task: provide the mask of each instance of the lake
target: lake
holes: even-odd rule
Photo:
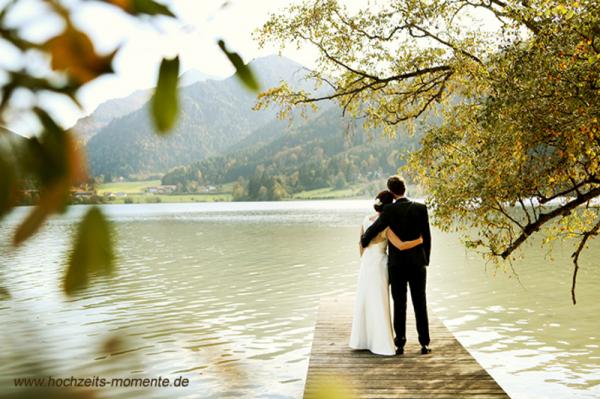
[[[99,389],[100,398],[298,398],[302,396],[317,306],[321,296],[351,295],[355,288],[359,261],[357,244],[360,222],[370,208],[370,201],[335,201],[107,205],[102,207],[115,226],[119,267],[114,278],[104,278],[74,298],[66,298],[59,287],[70,242],[85,206],[72,206],[67,214],[51,219],[43,230],[19,249],[9,247],[10,234],[28,209],[19,208],[0,224],[0,283],[11,295],[0,302],[0,394],[12,392],[14,377],[38,376],[189,378],[189,387],[143,389],[139,388]],[[428,278],[429,307],[513,398],[600,398],[600,267],[600,241],[593,241],[582,259],[577,288],[578,305],[571,304],[571,247],[558,244],[550,258],[544,250],[531,246],[525,258],[512,264],[517,276],[508,268],[499,270],[463,248],[457,236],[434,230],[432,258]]]

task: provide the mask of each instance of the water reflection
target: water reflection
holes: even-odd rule
[[[0,227],[1,249],[0,271],[12,297],[0,302],[0,385],[8,390],[15,376],[30,374],[32,365],[43,364],[56,375],[151,376],[185,376],[191,380],[190,387],[153,390],[152,397],[228,397],[293,398],[302,396],[316,307],[320,296],[348,294],[354,290],[357,267],[357,227],[368,208],[368,201],[321,201],[272,203],[111,205],[104,208],[118,229],[119,275],[100,282],[74,299],[65,299],[59,286],[65,256],[75,221],[85,212],[84,207],[73,207],[67,215],[54,220],[35,238],[17,250],[8,248],[7,239],[21,215],[16,213]],[[597,329],[599,272],[591,263],[600,253],[595,242],[583,261],[578,288],[579,303],[575,308],[570,304],[570,251],[557,248],[555,261],[548,261],[542,252],[532,248],[525,262],[514,264],[520,278],[484,266],[480,259],[464,251],[456,237],[436,232],[429,281],[430,307],[511,395],[517,398],[600,397],[600,353]],[[148,393],[140,389],[101,390],[101,397],[148,397]],[[106,347],[102,343],[112,336],[120,344]]]

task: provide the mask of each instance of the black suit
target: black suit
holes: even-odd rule
[[[394,303],[394,325],[396,346],[401,348],[405,345],[407,284],[410,288],[420,345],[429,345],[430,341],[426,300],[426,267],[429,263],[431,248],[431,237],[427,209],[424,204],[411,201],[406,198],[400,198],[395,203],[384,206],[379,218],[368,228],[361,238],[362,247],[366,247],[374,237],[388,227],[403,241],[415,240],[423,236],[423,244],[407,250],[401,251],[392,245],[389,245],[388,269]]]

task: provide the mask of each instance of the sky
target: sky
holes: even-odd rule
[[[82,91],[81,99],[87,110],[93,109],[101,99],[124,96],[136,89],[154,86],[161,57],[179,55],[182,63],[182,71],[194,69],[215,77],[224,77],[233,73],[234,69],[216,44],[219,39],[224,39],[229,49],[237,51],[245,61],[278,52],[275,48],[259,49],[252,37],[252,33],[265,22],[270,14],[280,10],[292,1],[254,0],[230,0],[224,8],[222,0],[175,0],[170,3],[172,11],[178,16],[179,22],[174,22],[167,18],[160,18],[153,23],[132,22],[131,18],[121,15],[117,17],[108,7],[88,7],[79,14],[77,19],[94,22],[86,22],[85,30],[93,37],[99,51],[109,51],[120,44],[123,46],[114,64],[116,75],[103,78],[91,84]],[[301,51],[291,50],[287,51],[283,54],[309,67],[315,63],[313,51],[306,49]]]
[[[224,39],[229,49],[238,52],[246,62],[258,57],[274,54],[279,50],[275,47],[259,48],[251,35],[274,13],[279,13],[288,6],[302,0],[162,0],[177,15],[177,20],[165,17],[136,19],[106,4],[76,0],[63,0],[65,4],[71,4],[74,10],[74,23],[91,37],[99,53],[109,53],[119,46],[120,50],[113,62],[115,73],[103,76],[85,85],[78,94],[78,99],[84,109],[79,109],[68,100],[57,96],[50,96],[40,99],[59,123],[69,128],[81,117],[93,112],[99,104],[107,100],[126,96],[136,90],[155,86],[159,63],[163,57],[180,56],[182,72],[193,69],[217,77],[226,77],[233,73],[234,69],[216,44],[219,39]],[[64,27],[59,19],[48,18],[39,0],[19,0],[19,11],[12,16],[14,25],[26,26],[25,32],[30,40],[42,41],[60,33]],[[281,54],[310,68],[314,66],[317,53],[314,48],[305,47],[300,49],[286,48]],[[0,42],[0,69],[5,66],[14,68],[34,60],[22,59]],[[28,135],[37,129],[33,118],[21,118],[14,121],[8,126],[18,133]],[[368,6],[368,2],[364,0],[339,0],[352,11]],[[0,0],[1,7],[9,0]]]
[[[246,62],[259,57],[279,52],[275,47],[260,49],[251,34],[266,21],[271,13],[276,13],[296,1],[292,0],[192,0],[162,1],[177,15],[178,20],[161,17],[139,21],[106,4],[87,2],[75,8],[74,23],[91,37],[98,53],[109,53],[119,46],[120,50],[113,62],[114,74],[103,76],[85,85],[77,96],[84,110],[78,108],[65,99],[53,96],[41,99],[58,121],[66,127],[71,126],[81,117],[92,112],[99,104],[110,99],[124,97],[136,90],[155,86],[159,64],[163,57],[180,56],[182,72],[193,69],[215,77],[227,77],[235,71],[216,43],[220,39],[224,39],[229,49],[238,52]],[[27,25],[27,37],[37,40],[50,37],[61,32],[62,22],[47,17],[37,18],[41,13],[39,0],[21,0],[19,11],[13,17],[15,25],[32,20]],[[281,54],[309,67],[313,66],[316,54],[314,49],[286,50]],[[36,130],[31,117],[14,120],[10,127],[18,133],[28,135],[30,130]],[[8,48],[0,46],[0,65],[18,66],[29,60],[17,60]],[[354,0],[348,0],[351,6],[365,3]],[[5,1],[0,0],[0,8]]]

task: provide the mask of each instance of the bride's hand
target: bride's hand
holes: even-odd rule
[[[388,240],[391,244],[400,250],[405,250],[410,249],[423,243],[423,239],[421,235],[418,239],[407,241],[402,241],[391,229],[387,229],[386,234]]]
[[[402,242],[389,227],[387,230],[386,228],[386,236],[388,240],[389,241],[393,243],[402,243]]]

